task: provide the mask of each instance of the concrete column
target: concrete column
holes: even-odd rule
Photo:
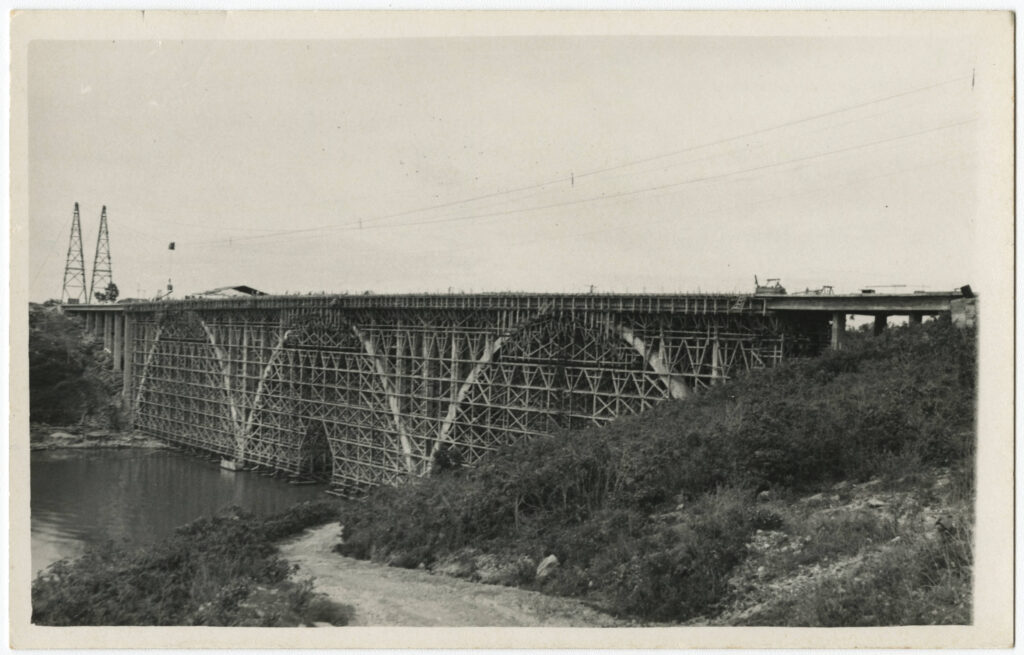
[[[132,381],[134,348],[133,325],[129,317],[126,313],[124,316],[124,329],[123,372],[122,395],[126,401],[125,405],[130,418],[134,409],[131,405],[132,393],[131,395]]]
[[[846,325],[846,314],[841,312],[834,312],[832,319],[831,346],[833,350],[837,350],[841,349]]]
[[[111,316],[109,312],[103,312],[102,327],[103,344],[105,349],[109,351],[112,350],[112,333]]]
[[[123,330],[123,321],[124,319],[122,315],[112,315],[113,329],[112,355],[113,363],[113,370],[118,371],[122,370],[122,364],[121,360],[123,349],[123,341],[124,337]]]
[[[910,312],[908,321],[910,325],[920,325],[922,322],[922,317],[923,315],[919,312]]]
[[[93,317],[92,313],[87,312],[85,315],[85,331],[87,335],[90,335],[92,331]]]
[[[879,314],[874,317],[874,321],[873,332],[875,336],[881,335],[884,331],[887,325],[887,315],[883,314]]]

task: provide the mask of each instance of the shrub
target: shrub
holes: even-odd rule
[[[715,492],[704,497],[689,511],[680,523],[661,527],[644,536],[638,555],[620,563],[615,572],[613,610],[660,621],[685,619],[710,608],[720,601],[728,590],[727,580],[733,569],[744,557],[746,543],[754,529],[749,492],[741,489],[730,489]]]
[[[48,625],[294,625],[312,620],[309,616],[330,614],[325,599],[313,593],[309,585],[291,581],[292,569],[279,557],[272,541],[329,519],[337,512],[332,502],[302,504],[295,510],[262,520],[235,508],[220,516],[200,519],[180,528],[167,540],[139,550],[109,543],[91,549],[75,561],[61,560],[37,577],[32,586],[33,623]]]

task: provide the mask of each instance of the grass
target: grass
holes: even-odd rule
[[[750,555],[748,546],[758,531],[792,531],[792,537],[811,541],[785,564],[791,568],[847,557],[892,538],[895,529],[867,510],[805,520],[786,508],[799,496],[877,478],[889,488],[901,484],[915,489],[938,469],[949,471],[956,492],[973,497],[975,335],[943,321],[892,329],[877,338],[853,334],[846,349],[752,373],[689,401],[664,403],[644,415],[617,420],[605,427],[569,432],[509,447],[470,471],[451,471],[395,488],[377,490],[366,501],[345,505],[343,554],[409,567],[448,568],[471,579],[479,574],[471,563],[486,556],[506,561],[536,562],[553,553],[561,562],[554,574],[537,581],[520,566],[497,581],[585,599],[614,613],[647,620],[682,621],[723,612],[736,598],[730,581]],[[884,580],[890,591],[924,589],[924,571],[895,579],[890,573],[883,579],[862,575],[839,596],[858,599]],[[932,615],[896,604],[892,610],[871,612],[851,601],[828,616],[854,624],[857,611],[879,622]],[[947,558],[947,569],[928,569],[934,579],[950,582],[930,597],[962,598],[950,585],[969,576],[969,559]],[[901,545],[891,557],[921,558],[932,552],[916,542],[913,550]],[[772,505],[758,501],[757,492],[765,490],[786,501]],[[935,613],[939,621],[962,619],[962,613]]]
[[[36,578],[32,587],[33,623],[44,625],[198,625],[221,626],[295,626],[321,621],[343,626],[347,620],[346,609],[313,592],[310,581],[294,581],[292,568],[279,556],[274,542],[313,526],[337,519],[338,505],[330,500],[299,505],[283,513],[263,519],[236,509],[215,517],[201,519],[184,526],[163,542],[143,548],[130,548],[109,543],[89,549],[82,558],[57,562]]]
[[[930,535],[903,535],[899,543],[874,550],[837,575],[821,577],[810,584],[773,599],[740,623],[747,625],[775,625],[820,627],[906,625],[965,624],[971,623],[971,585],[972,539],[970,526],[961,521],[956,527]]]

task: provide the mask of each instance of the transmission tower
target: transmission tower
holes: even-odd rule
[[[102,208],[89,293],[89,301],[111,301],[116,300],[117,291],[112,282],[112,276],[106,208],[104,204]],[[109,297],[112,290],[114,298]]]
[[[77,201],[74,206],[73,221],[66,260],[61,300],[68,303],[80,303],[87,302],[85,279],[84,259],[81,234],[79,207]]]

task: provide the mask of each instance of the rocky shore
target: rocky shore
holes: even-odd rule
[[[62,449],[105,448],[166,448],[166,443],[132,430],[99,429],[86,426],[54,426],[35,424],[30,427],[30,447],[32,451]]]

